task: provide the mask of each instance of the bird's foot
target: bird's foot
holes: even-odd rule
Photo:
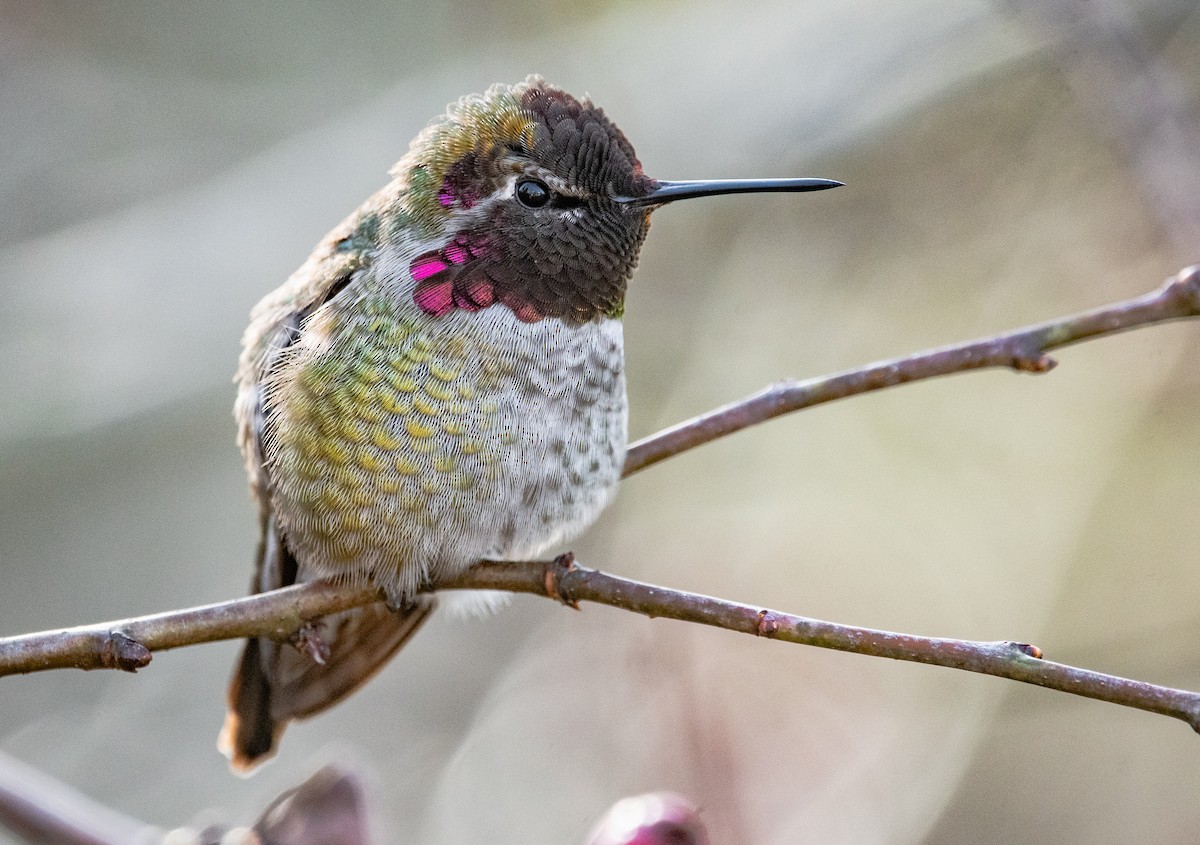
[[[331,650],[329,645],[321,635],[322,622],[318,620],[311,620],[306,622],[295,632],[289,638],[290,643],[299,651],[309,656],[317,665],[324,665],[330,657]]]
[[[564,584],[564,577],[575,569],[575,555],[570,551],[558,556],[545,567],[544,584],[547,595],[576,610],[580,609],[578,600],[571,596]]]

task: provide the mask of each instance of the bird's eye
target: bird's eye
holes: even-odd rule
[[[545,206],[550,200],[552,195],[548,186],[542,181],[529,178],[518,182],[515,189],[516,196],[519,202],[527,207],[538,208]]]

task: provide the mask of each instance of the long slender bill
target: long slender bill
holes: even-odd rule
[[[615,202],[636,206],[664,204],[678,200],[727,194],[774,192],[801,192],[831,189],[844,185],[841,181],[819,178],[778,178],[774,179],[741,179],[674,181],[659,181],[656,188],[648,194],[638,197],[615,197]]]

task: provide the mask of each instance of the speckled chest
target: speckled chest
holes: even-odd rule
[[[364,296],[348,308],[316,312],[267,391],[270,420],[264,446],[274,508],[301,566],[321,576],[368,577],[393,592],[412,594],[424,579],[459,571],[480,559],[533,556],[581,530],[596,517],[615,491],[625,450],[627,419],[621,325],[616,319],[574,325],[553,318],[525,324],[503,306],[433,318],[414,309],[397,309],[394,298]]]

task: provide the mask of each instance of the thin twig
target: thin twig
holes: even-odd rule
[[[150,663],[150,653],[201,643],[257,636],[285,639],[310,620],[376,601],[382,596],[375,588],[339,586],[325,582],[313,582],[231,601],[117,621],[0,639],[0,676],[64,668],[94,669],[117,668],[132,672]]]
[[[702,624],[771,639],[853,653],[935,665],[992,675],[1181,719],[1200,732],[1200,693],[1164,687],[1047,661],[1036,646],[1011,641],[983,642],[918,636],[857,627],[813,619],[625,579],[571,563],[562,566],[560,562],[482,562],[456,582],[440,585],[450,589],[496,589],[547,596],[552,583],[561,602],[591,601],[645,615]]]
[[[1111,334],[1168,321],[1200,316],[1200,265],[1188,267],[1152,293],[1068,317],[984,339],[943,347],[810,380],[779,382],[758,393],[679,424],[630,445],[624,468],[625,477],[667,458],[764,421],[808,407],[909,382],[989,367],[1003,367],[1030,373],[1046,373],[1057,364],[1045,354],[1049,350]]]
[[[585,600],[645,615],[703,624],[772,639],[854,653],[941,666],[1001,677],[1182,719],[1200,732],[1200,693],[1164,687],[1043,660],[1037,647],[1015,642],[979,642],[901,634],[822,621],[634,581],[560,561],[484,562],[452,581],[440,583],[438,589],[487,589],[533,594],[572,604]],[[239,638],[267,632],[283,638],[305,620],[383,599],[374,588],[339,586],[324,582],[314,582],[204,607],[67,630],[32,634],[0,641],[0,675],[66,667],[99,668],[105,665],[98,655],[108,637],[119,631],[154,652],[194,643]]]
[[[1049,662],[1032,646],[1006,642],[992,643],[921,637],[824,622],[635,582],[591,570],[542,562],[483,563],[439,589],[498,589],[549,596],[570,604],[583,599],[647,615],[701,623],[781,640],[863,654],[951,667],[1015,680],[1179,718],[1200,731],[1200,695]],[[1186,269],[1153,293],[1071,317],[979,341],[951,346],[817,380],[787,383],[634,444],[626,462],[625,475],[729,433],[791,411],[839,398],[924,378],[992,366],[1003,366],[1030,372],[1046,372],[1055,363],[1044,354],[1050,349],[1141,326],[1200,315],[1200,267]],[[64,668],[117,668],[133,671],[149,662],[150,652],[217,640],[263,635],[283,639],[312,619],[382,599],[375,589],[317,582],[203,607],[90,626],[0,639],[0,675]]]

